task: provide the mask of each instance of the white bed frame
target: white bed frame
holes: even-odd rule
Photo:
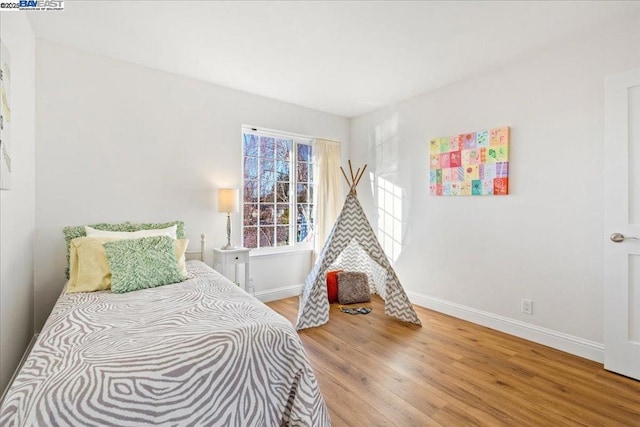
[[[199,260],[204,262],[204,258],[205,246],[206,238],[205,234],[201,234],[200,247],[200,251],[187,251],[185,252],[185,256],[187,260]]]

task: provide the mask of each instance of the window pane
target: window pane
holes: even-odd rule
[[[278,161],[276,164],[276,175],[278,180],[281,181],[289,181],[290,177],[290,163],[287,161]]]
[[[257,227],[246,227],[244,228],[243,239],[243,246],[247,248],[257,248]]]
[[[265,204],[261,204],[260,207],[260,225],[269,224],[273,224],[274,222],[274,209],[273,205]]]
[[[270,247],[274,246],[274,227],[262,226],[264,227],[260,227],[260,238],[259,243],[260,247]]]
[[[307,204],[298,204],[297,209],[298,214],[296,227],[297,233],[297,242],[307,242],[312,241],[313,237],[313,217],[315,214],[313,211],[313,205]]]
[[[299,144],[297,145],[298,149],[298,161],[305,161],[309,160],[309,158],[310,146],[305,144]]]
[[[258,181],[252,180],[245,180],[244,185],[243,193],[243,197],[245,202],[258,202]]]
[[[278,139],[276,147],[276,159],[282,161],[288,161],[290,158],[290,154],[292,141],[284,139]]]
[[[258,157],[244,157],[244,175],[245,179],[256,179],[258,176]]]
[[[260,136],[246,132],[243,136],[243,162],[244,166],[243,187],[243,244],[247,247],[255,248],[292,245],[296,243],[309,241],[313,235],[312,189],[313,185],[312,162],[312,147],[304,141],[284,136]],[[295,227],[296,238],[291,235],[291,226]],[[294,156],[297,161],[292,163]]]
[[[274,163],[272,159],[266,159],[262,158],[260,162],[260,200],[264,202],[273,202],[274,200],[275,172],[274,174]]]
[[[274,162],[272,158],[261,158],[260,161],[260,173],[262,177],[263,175],[268,173],[273,174],[275,170],[274,166]]]
[[[300,243],[306,242],[310,236],[309,231],[310,233],[310,227],[306,224],[298,224],[297,227],[297,242]]]
[[[277,207],[277,212],[276,216],[277,220],[277,224],[289,224],[289,205],[287,204],[278,204]]]
[[[297,224],[305,224],[310,222],[310,218],[309,205],[303,204],[298,204],[297,209]]]
[[[277,246],[281,246],[288,245],[289,243],[289,228],[287,227],[286,227],[281,226],[277,227]]]
[[[298,184],[297,187],[297,202],[300,203],[307,203],[308,201],[308,185],[306,184]]]
[[[245,133],[244,136],[244,144],[243,148],[245,156],[258,156],[258,136],[253,134],[249,134]]]
[[[260,139],[260,157],[265,157],[273,159],[274,157],[275,146],[275,142],[274,138],[270,137],[266,137],[262,136]]]
[[[261,181],[260,194],[260,202],[266,203],[270,203],[274,202],[275,192],[275,183],[271,180],[264,176]]]
[[[257,225],[258,215],[258,204],[244,204],[244,225]]]
[[[277,194],[276,201],[279,202],[289,202],[289,183],[287,182],[278,182],[277,185]]]
[[[302,162],[298,162],[297,167],[298,167],[297,174],[297,178],[299,182],[308,182],[308,177],[309,179],[308,172],[308,163]]]

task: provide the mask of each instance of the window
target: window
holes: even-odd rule
[[[272,133],[264,133],[243,128],[243,246],[249,248],[261,248],[291,246],[312,241],[313,237],[314,212],[313,205],[313,177],[312,173],[313,159],[311,140]]]

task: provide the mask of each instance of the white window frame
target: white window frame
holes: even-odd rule
[[[280,131],[258,128],[250,126],[242,126],[241,139],[241,188],[240,193],[241,207],[240,211],[241,219],[241,241],[244,246],[244,210],[245,166],[244,159],[245,155],[244,148],[244,137],[245,133],[250,133],[260,137],[263,136],[275,138],[287,139],[292,141],[291,155],[289,160],[290,164],[289,205],[290,218],[289,221],[289,241],[293,243],[281,246],[259,247],[251,249],[253,255],[276,253],[304,251],[309,251],[313,250],[313,241],[297,243],[297,194],[298,176],[297,172],[298,154],[297,146],[301,144],[311,146],[314,150],[314,138],[312,137]],[[315,198],[316,184],[315,185],[315,174],[311,183],[313,190],[313,198]],[[311,200],[313,207],[312,218],[316,219],[315,210],[315,200]],[[311,164],[316,163],[312,156]],[[258,245],[259,243],[259,225],[258,227]],[[315,221],[313,225],[315,229]]]

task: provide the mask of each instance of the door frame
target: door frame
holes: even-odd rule
[[[635,69],[606,76],[604,84],[604,107],[605,111],[604,134],[604,255],[603,289],[604,293],[604,368],[640,380],[640,342],[637,348],[630,344],[629,299],[629,254],[640,256],[640,243],[632,240],[615,243],[611,240],[612,233],[621,233],[626,236],[634,236],[640,231],[630,223],[629,212],[629,130],[630,124],[628,102],[628,88],[640,84],[640,69]],[[620,158],[628,159],[624,164],[620,164]],[[640,135],[635,135],[639,139],[638,148],[640,152]]]

